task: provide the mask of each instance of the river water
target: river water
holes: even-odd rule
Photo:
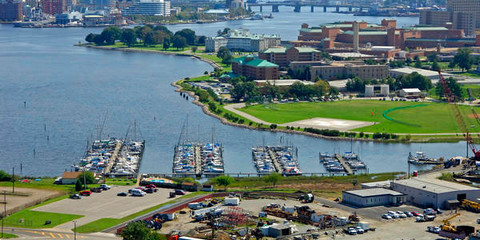
[[[251,146],[263,144],[276,144],[287,141],[298,147],[299,162],[303,172],[325,172],[318,160],[318,151],[341,152],[354,149],[367,164],[370,172],[403,171],[407,169],[406,159],[408,152],[423,151],[432,157],[451,157],[465,153],[465,143],[411,144],[389,144],[366,142],[332,141],[300,135],[251,130],[224,125],[218,120],[204,114],[199,107],[181,98],[169,84],[178,79],[195,76],[213,68],[207,64],[191,58],[147,53],[130,53],[73,47],[73,44],[83,40],[88,32],[100,32],[101,28],[29,29],[14,28],[10,25],[0,25],[0,139],[0,169],[11,171],[13,167],[18,174],[22,163],[22,175],[45,176],[57,176],[83,155],[87,139],[95,139],[101,128],[105,135],[123,137],[129,125],[136,121],[138,128],[137,134],[146,140],[146,149],[140,171],[146,173],[171,173],[173,149],[178,140],[183,122],[188,118],[190,138],[205,141],[211,138],[213,128],[216,137],[223,145],[226,172],[255,172],[251,157]],[[201,34],[212,35],[220,28],[247,28],[255,32],[278,33],[285,39],[295,39],[301,23],[306,22],[313,25],[339,20],[363,19],[378,23],[382,18],[362,17],[356,18],[351,15],[317,12],[293,13],[293,9],[285,7],[275,14],[275,18],[262,21],[243,21],[169,26],[173,30],[189,27]],[[410,25],[418,22],[418,18],[399,18],[400,25]]]

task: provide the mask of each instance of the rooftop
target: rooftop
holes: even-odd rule
[[[404,88],[401,90],[407,93],[419,93],[422,91],[417,88]]]
[[[265,53],[284,53],[286,52],[286,48],[284,47],[275,47],[273,48],[268,48],[268,49],[263,52]]]
[[[356,190],[344,191],[347,193],[361,197],[369,197],[383,195],[399,196],[403,196],[405,194],[388,189],[382,188],[369,188],[371,189],[366,189]]]
[[[300,53],[304,53],[315,52],[319,52],[319,51],[313,48],[307,47],[295,47]]]
[[[62,177],[62,179],[74,179],[78,177],[82,172],[63,172]]]
[[[449,30],[445,27],[436,27],[420,26],[416,26],[412,27],[405,27],[404,29],[414,30],[423,31],[434,31]]]
[[[234,62],[236,62],[243,65],[247,65],[255,67],[278,67],[278,65],[265,60],[260,59],[251,57],[252,56],[246,56],[238,58],[231,60]],[[251,58],[253,59],[248,59]]]
[[[376,56],[365,54],[353,52],[342,52],[340,53],[330,53],[330,56],[334,57],[343,58],[373,58]]]
[[[283,80],[255,80],[255,83],[258,85],[263,85],[268,83],[268,84],[276,86],[290,86],[297,82],[299,82],[305,85],[313,85],[314,83],[315,82],[307,81],[303,81],[296,79],[287,79]]]
[[[368,34],[368,36],[375,35],[387,35],[387,31],[372,31],[368,30],[370,31],[359,31],[359,35],[367,36]],[[344,34],[352,35],[355,33],[352,31],[345,31]]]
[[[409,187],[419,189],[430,192],[435,193],[445,193],[454,191],[465,190],[473,190],[480,191],[480,189],[460,184],[451,182],[434,179],[425,179],[414,177],[416,178],[412,178],[404,180],[398,180],[393,182],[394,184],[405,185]]]

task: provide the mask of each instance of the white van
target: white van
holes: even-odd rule
[[[134,196],[138,196],[142,197],[146,195],[147,194],[143,191],[139,189],[131,189],[131,195]]]

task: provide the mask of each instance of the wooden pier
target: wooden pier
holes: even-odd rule
[[[202,173],[198,175],[194,173],[167,173],[163,174],[146,174],[150,177],[158,177],[177,178],[188,177],[207,178],[211,178],[223,175],[228,175],[232,177],[238,178],[247,177],[261,177],[269,175],[271,173],[226,173],[222,174],[216,173]],[[300,175],[305,176],[345,176],[348,174],[344,172],[319,172],[317,173],[303,173]]]
[[[283,174],[283,169],[281,165],[278,161],[278,159],[275,153],[270,149],[268,149],[268,152],[271,158],[274,165],[275,169],[277,173]]]
[[[107,168],[105,170],[105,174],[109,174],[110,173],[112,168],[113,168],[114,163],[116,162],[120,151],[123,145],[124,144],[120,141],[118,142],[117,143],[115,149],[110,159],[109,159]]]
[[[335,154],[335,158],[339,161],[347,174],[347,175],[351,175],[353,174],[353,170],[351,168],[345,161],[341,155],[337,154]]]
[[[199,146],[195,146],[194,149],[195,167],[195,173],[196,175],[200,175],[203,171],[202,170],[201,150]]]

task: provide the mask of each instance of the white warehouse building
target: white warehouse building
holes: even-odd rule
[[[410,179],[391,181],[391,189],[395,191],[400,192],[406,195],[406,201],[415,205],[422,207],[431,207],[436,208],[449,209],[449,203],[458,201],[458,203],[465,199],[476,201],[480,198],[480,189],[456,183],[434,179],[424,179],[415,177]]]
[[[360,207],[366,207],[388,205],[396,205],[401,204],[405,202],[405,194],[388,189],[382,188],[371,188],[367,189],[356,190],[346,191],[342,191],[342,202]]]
[[[278,46],[281,44],[281,40],[280,36],[276,35],[256,34],[251,34],[246,28],[241,30],[230,30],[226,36],[216,37],[208,37],[205,43],[207,52],[217,52],[220,47],[226,47],[230,50],[239,51],[255,52],[259,52],[269,48]]]

